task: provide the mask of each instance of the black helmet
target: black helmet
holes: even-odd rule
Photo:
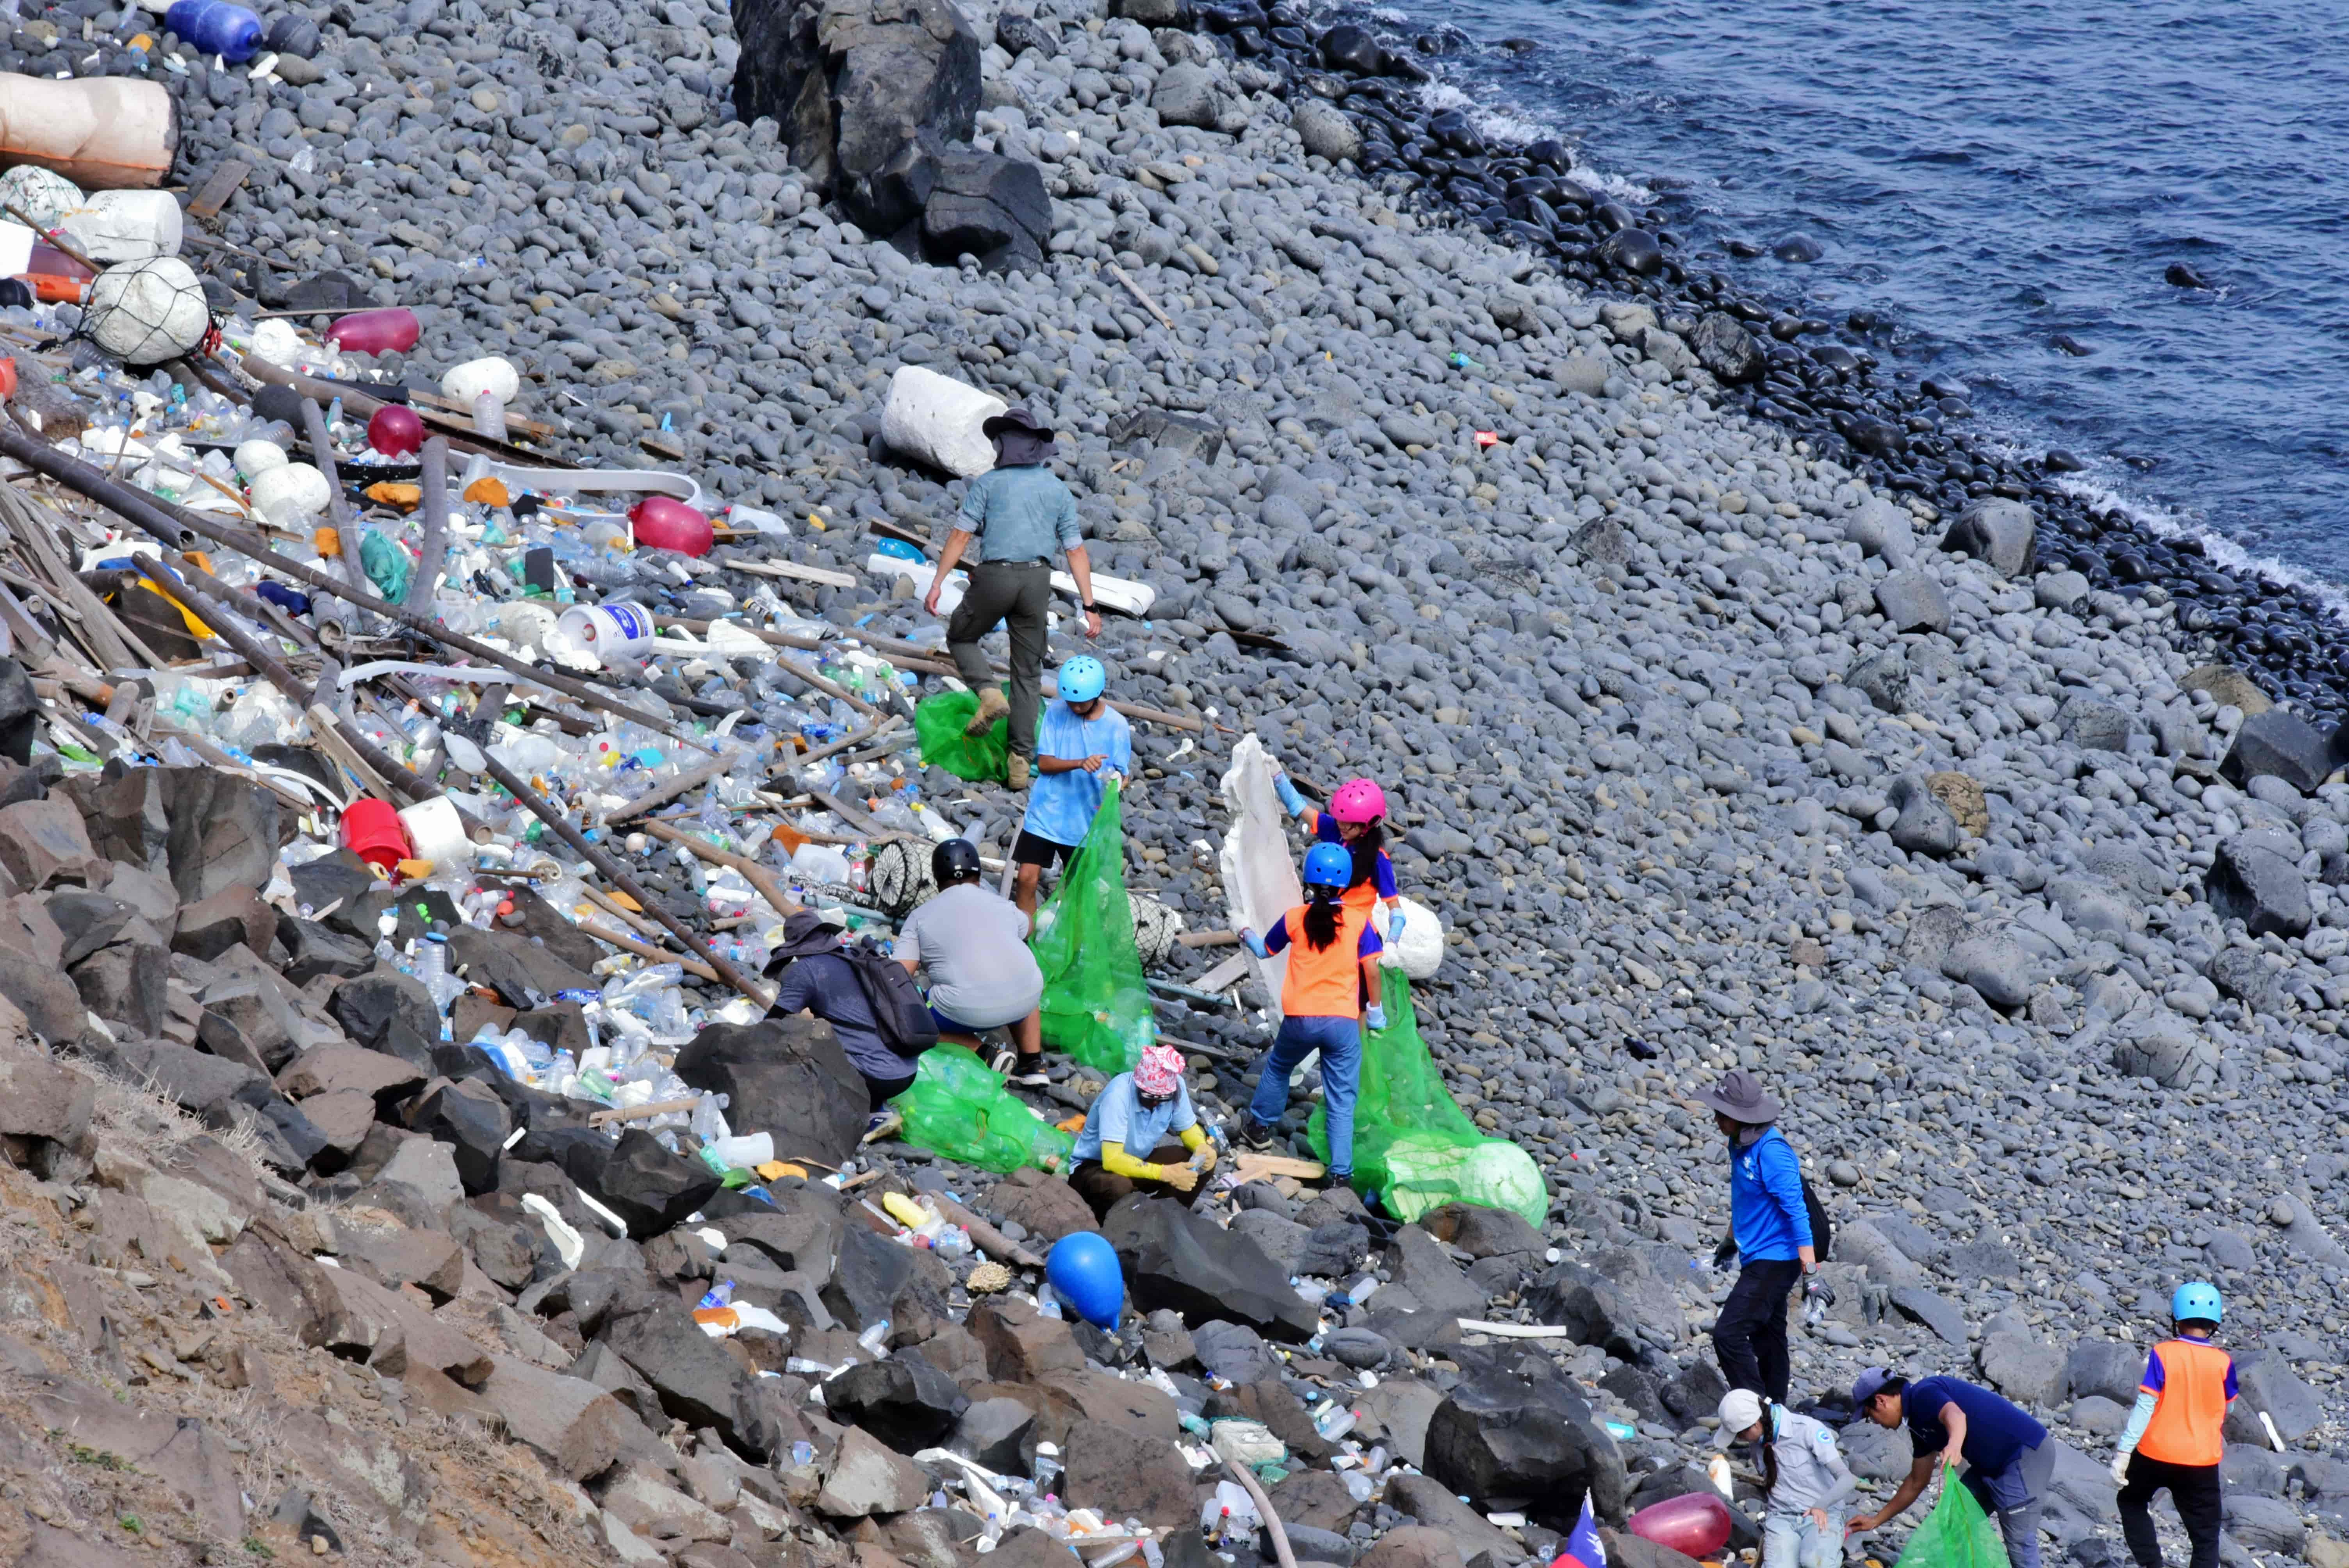
[[[934,850],[931,862],[934,879],[940,888],[979,878],[983,870],[978,848],[968,839],[957,837],[941,841]]]

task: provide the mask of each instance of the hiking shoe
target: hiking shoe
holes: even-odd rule
[[[1007,717],[1009,710],[1008,700],[1000,688],[990,686],[980,691],[978,706],[973,717],[966,726],[966,735],[972,738],[983,737],[989,732],[997,721]]]
[[[1009,787],[1016,791],[1026,790],[1030,785],[1030,766],[1028,758],[1021,753],[1012,752],[1007,756],[1007,780]]]
[[[1243,1116],[1237,1140],[1245,1148],[1257,1152],[1268,1152],[1277,1147],[1276,1129],[1273,1125],[1259,1122],[1250,1116]]]
[[[903,1119],[902,1114],[893,1109],[886,1109],[871,1113],[861,1143],[869,1143],[895,1134],[902,1129]]]
[[[1023,1056],[1018,1057],[1012,1068],[1006,1076],[1006,1083],[1034,1088],[1046,1087],[1050,1081],[1041,1052],[1032,1057]]]

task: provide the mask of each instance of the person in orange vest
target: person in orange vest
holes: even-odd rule
[[[1353,858],[1341,845],[1318,842],[1306,857],[1302,879],[1308,897],[1262,937],[1250,929],[1240,932],[1242,943],[1259,958],[1288,951],[1281,1001],[1283,1023],[1266,1060],[1239,1135],[1246,1147],[1261,1150],[1273,1147],[1276,1123],[1287,1105],[1289,1076],[1309,1053],[1319,1050],[1330,1179],[1340,1183],[1351,1181],[1354,1108],[1360,1079],[1362,1023],[1376,1030],[1386,1026],[1379,1004],[1381,938],[1371,925],[1368,905],[1345,900]]]
[[[2220,1467],[2224,1453],[2223,1427],[2230,1405],[2240,1394],[2232,1357],[2210,1342],[2223,1316],[2223,1300],[2215,1286],[2199,1281],[2183,1284],[2172,1296],[2176,1336],[2151,1348],[2137,1401],[2110,1470],[2121,1486],[2117,1501],[2124,1538],[2138,1568],[2162,1568],[2163,1560],[2148,1507],[2156,1491],[2168,1489],[2189,1540],[2191,1568],[2219,1568],[2222,1499]]]

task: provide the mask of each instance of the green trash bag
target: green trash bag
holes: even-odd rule
[[[889,1102],[904,1118],[902,1140],[948,1160],[1002,1174],[1028,1166],[1057,1173],[1068,1170],[1074,1138],[1045,1121],[1005,1088],[1001,1077],[988,1068],[970,1047],[942,1042],[921,1054],[914,1084]]]
[[[1931,1512],[1911,1535],[1898,1557],[1899,1568],[2006,1568],[2008,1561],[2001,1534],[1967,1486],[1959,1480],[1953,1467],[1945,1467],[1940,1498]]]
[[[1006,781],[1009,719],[999,719],[988,734],[975,738],[965,735],[965,728],[978,710],[978,696],[969,691],[942,691],[925,698],[916,706],[915,722],[924,765],[941,767],[967,781]]]
[[[1449,1202],[1461,1202],[1517,1212],[1538,1230],[1547,1218],[1548,1196],[1542,1175],[1528,1154],[1509,1140],[1486,1137],[1454,1100],[1416,1027],[1408,979],[1398,966],[1382,968],[1386,1029],[1365,1033],[1353,1138],[1354,1170],[1358,1182],[1377,1193],[1388,1212],[1407,1222]],[[1324,1109],[1317,1104],[1309,1122],[1309,1138],[1320,1159],[1329,1159]]]
[[[1112,1075],[1130,1070],[1155,1037],[1154,1019],[1137,948],[1131,903],[1124,885],[1121,786],[1111,781],[1084,842],[1067,863],[1053,898],[1039,911],[1030,945],[1045,981],[1040,1010],[1043,1042],[1083,1065]]]

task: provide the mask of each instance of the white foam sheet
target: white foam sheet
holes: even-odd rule
[[[1219,856],[1220,872],[1233,928],[1248,927],[1261,934],[1304,898],[1288,830],[1288,820],[1273,789],[1276,763],[1258,738],[1247,734],[1234,746],[1232,762],[1220,785],[1230,820]],[[1252,961],[1277,1020],[1286,965],[1284,957]]]

